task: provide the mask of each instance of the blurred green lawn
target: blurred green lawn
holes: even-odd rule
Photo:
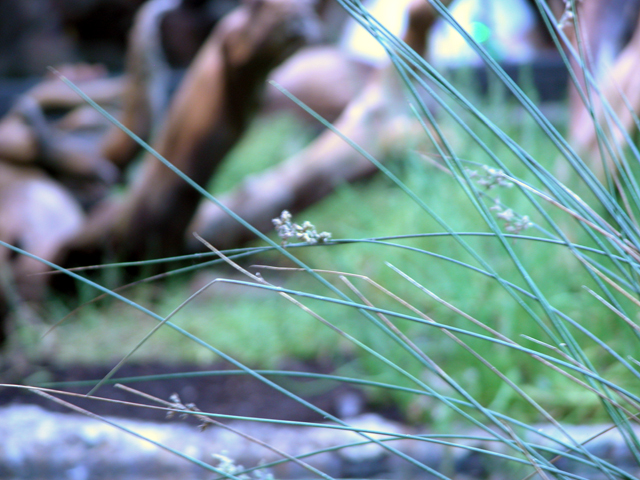
[[[330,359],[338,368],[337,372],[412,387],[376,360],[274,293],[220,282],[184,308],[172,321],[251,367],[274,368],[286,357]],[[294,252],[312,268],[367,275],[438,322],[477,331],[482,331],[427,296],[386,266],[387,262],[399,268],[444,299],[489,326],[526,346],[521,334],[543,339],[539,329],[495,280],[442,259],[388,245],[357,243],[343,245],[299,248]],[[33,362],[49,360],[62,365],[104,363],[111,365],[127,354],[155,323],[133,308],[108,300],[85,306],[43,340],[38,337],[49,325],[23,325],[15,336]],[[339,187],[335,193],[293,220],[300,222],[308,220],[337,239],[366,239],[375,237],[442,232],[442,228],[387,179],[380,175],[368,181]],[[573,317],[623,355],[635,355],[632,337],[612,312],[584,290],[583,285],[594,286],[576,259],[562,246],[520,239],[509,241],[552,305]],[[538,418],[532,408],[489,371],[432,326],[394,319],[395,324],[482,404],[532,422]],[[453,177],[433,165],[439,161],[433,149],[417,150],[410,146],[404,155],[389,161],[390,169],[458,232],[489,232]],[[467,337],[468,343],[533,397],[552,401],[555,417],[579,422],[591,419],[597,401],[527,355]],[[290,116],[256,120],[247,135],[226,160],[212,184],[213,193],[225,192],[249,173],[260,171],[293,154],[312,138],[312,132]],[[406,352],[353,310],[315,300],[302,300],[308,307],[427,382],[439,381],[416,360],[407,360]],[[505,101],[488,98],[482,110],[544,166],[563,174],[549,140],[521,110]],[[239,274],[229,268],[221,267],[155,284],[137,287],[124,294],[161,315],[169,313],[200,286],[217,276],[240,279]],[[135,362],[152,361],[209,364],[216,360],[215,355],[164,327],[130,359]],[[519,286],[526,284],[493,238],[468,236],[467,241],[504,277]],[[389,240],[479,266],[449,236]],[[394,394],[394,398],[412,418],[448,421],[450,411],[425,397]],[[326,295],[330,294],[306,273],[262,271],[263,276],[279,286]],[[444,119],[442,125],[459,157],[480,165],[490,163],[483,153]],[[540,222],[516,188],[487,192],[518,212]],[[561,211],[550,209],[554,219],[565,228],[574,242],[593,247],[575,221]],[[352,282],[377,306],[410,313],[359,279]],[[594,359],[601,374],[617,382],[628,373],[608,357],[599,353]],[[513,154],[476,123],[474,129],[503,161],[511,165]],[[263,264],[287,265],[276,252],[249,257],[242,265]],[[50,322],[61,319],[68,310],[54,298],[46,307]],[[324,275],[345,292],[349,292],[335,275]],[[526,180],[530,174],[514,165],[513,172]],[[568,174],[567,184],[587,196]],[[89,300],[94,295],[84,288],[82,298]],[[540,313],[540,307],[531,300],[529,306]],[[522,234],[540,235],[533,228]]]

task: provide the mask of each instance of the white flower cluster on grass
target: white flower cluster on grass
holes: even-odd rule
[[[475,178],[478,185],[485,187],[488,190],[498,187],[510,188],[513,187],[513,183],[509,181],[507,175],[501,170],[490,167],[484,164],[481,171],[466,169],[466,171],[470,178]]]
[[[505,231],[512,233],[517,234],[526,229],[533,226],[533,224],[527,215],[519,215],[509,208],[505,210],[497,201],[495,205],[490,208],[490,210],[499,212],[495,215],[500,219],[505,221]]]
[[[497,187],[508,188],[512,188],[514,184],[510,181],[508,176],[501,170],[490,167],[484,164],[480,173],[476,170],[465,169],[470,179],[474,179],[478,185],[485,187],[486,191]],[[505,209],[498,198],[496,198],[493,205],[490,210],[497,212],[496,216],[505,222],[505,230],[510,233],[517,234],[534,225],[527,215],[520,215],[509,208]]]
[[[211,454],[218,462],[216,468],[227,474],[235,476],[242,480],[274,480],[272,473],[266,473],[261,470],[254,471],[252,476],[245,474],[238,474],[245,470],[243,466],[235,463],[233,459],[221,454]]]
[[[279,217],[272,220],[277,233],[282,240],[282,245],[286,246],[291,239],[298,239],[309,244],[324,243],[331,239],[331,234],[327,232],[318,233],[314,225],[307,221],[304,222],[300,225],[292,222],[292,215],[285,209]]]

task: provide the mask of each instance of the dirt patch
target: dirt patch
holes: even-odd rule
[[[132,381],[127,381],[125,385],[167,401],[176,392],[183,402],[196,404],[202,411],[230,415],[310,422],[318,422],[326,420],[323,416],[258,379],[231,371],[228,366],[218,364],[206,368],[189,365],[134,364],[126,365],[119,370],[114,380],[136,377],[165,376],[161,378]],[[307,379],[285,376],[267,375],[269,379],[326,412],[341,417],[374,411],[390,419],[398,420],[402,417],[393,406],[374,406],[368,403],[365,392],[351,385],[324,379]],[[66,398],[74,404],[97,414],[158,421],[165,418],[164,412],[138,407],[79,398]],[[74,367],[63,369],[53,366],[45,366],[38,372],[38,376],[47,376],[48,382],[72,382],[92,380],[96,383],[110,371],[107,367]],[[5,388],[0,390],[0,406],[18,403],[38,404],[52,411],[68,412],[69,409],[23,389]],[[125,392],[110,385],[105,385],[96,392],[97,396],[137,403],[151,403],[141,397]],[[328,374],[333,371],[333,366],[314,363],[289,362],[281,368],[286,371]],[[55,387],[67,391],[85,394],[91,389],[91,385]],[[185,377],[173,376],[187,372],[191,375]]]

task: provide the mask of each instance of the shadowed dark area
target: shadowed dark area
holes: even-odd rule
[[[204,372],[218,370],[230,370],[228,364],[217,364],[206,368],[189,365],[169,365],[149,363],[126,365],[117,372],[116,378],[179,374],[188,372],[196,374],[178,378],[126,382],[127,386],[167,401],[176,392],[184,403],[193,403],[204,412],[305,422],[320,422],[325,420],[322,416],[257,379],[245,374],[205,375]],[[332,415],[343,416],[347,413],[359,413],[363,407],[368,411],[373,410],[390,419],[401,419],[396,407],[367,405],[363,391],[351,385],[320,379],[305,379],[297,377],[269,376],[268,378]],[[149,420],[162,421],[167,416],[162,411],[80,398],[61,397],[98,415],[107,415]],[[96,382],[107,374],[111,368],[95,366],[58,367],[44,366],[30,378],[47,377],[47,383],[95,380]],[[0,406],[16,403],[36,404],[53,411],[66,412],[70,410],[28,391],[15,388],[0,389]],[[296,372],[330,374],[333,370],[332,365],[309,362],[288,361],[281,369]],[[118,400],[149,404],[147,400],[106,384],[98,390],[95,395]],[[85,394],[92,388],[88,386],[64,386],[60,388],[70,392]]]

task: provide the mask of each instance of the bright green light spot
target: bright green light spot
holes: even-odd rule
[[[491,36],[491,32],[490,28],[486,25],[477,21],[471,22],[471,35],[478,43],[482,43],[488,40]]]

